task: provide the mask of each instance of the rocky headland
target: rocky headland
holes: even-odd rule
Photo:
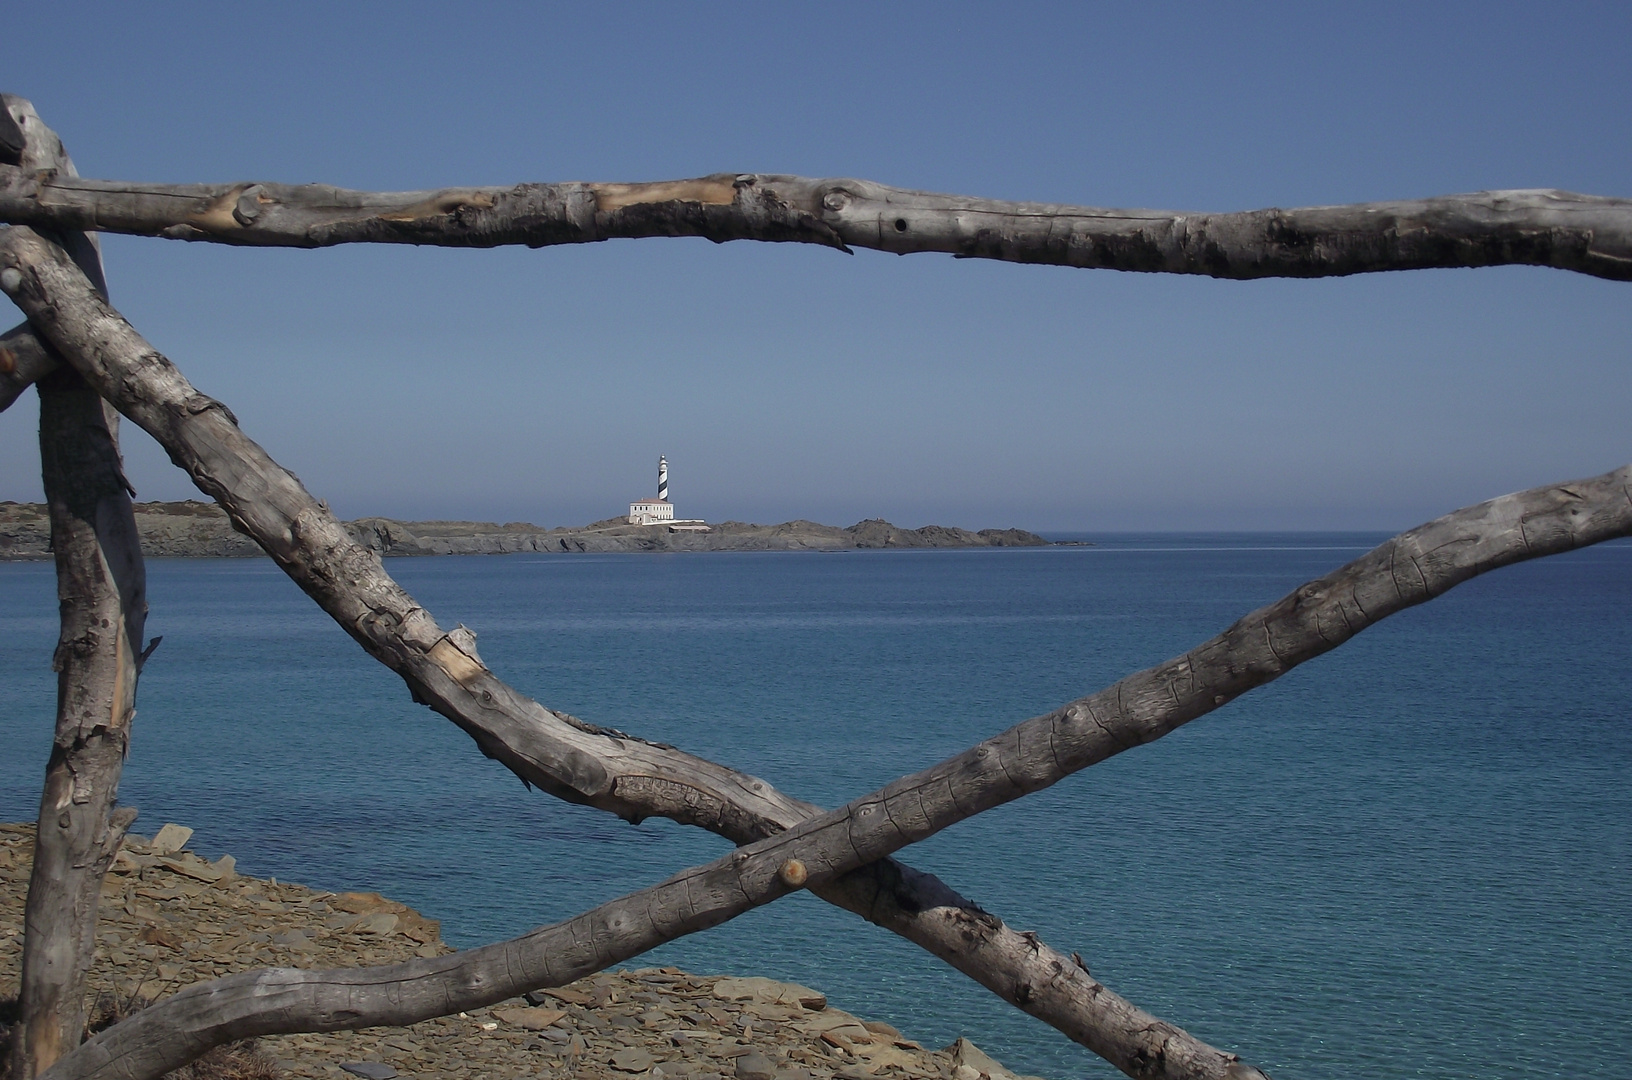
[[[771,551],[1045,546],[1049,541],[1020,529],[970,530],[931,525],[918,529],[904,529],[875,518],[844,528],[800,520],[770,526],[730,521],[710,524],[708,532],[658,525],[631,525],[619,517],[580,527],[545,528],[531,524],[448,521],[408,522],[370,516],[345,523],[356,540],[385,556],[465,554],[700,551]],[[225,512],[211,502],[139,502],[134,508],[144,553],[151,557],[249,557],[263,554],[253,541],[234,530]],[[48,518],[44,504],[0,502],[0,561],[50,558]]]
[[[866,1020],[834,1008],[818,990],[764,978],[695,975],[667,966],[604,973],[475,1011],[396,1028],[267,1037],[236,1048],[233,1076],[453,1080],[571,1077],[589,1080],[1020,1080],[964,1038],[941,1050],[926,1049],[887,1023]],[[90,989],[100,1012],[127,1012],[194,982],[264,965],[323,968],[375,965],[454,952],[441,940],[439,923],[374,892],[324,892],[296,884],[239,876],[230,855],[208,861],[186,848],[192,830],[168,824],[152,838],[129,836],[104,882]],[[0,825],[0,1013],[8,1012],[18,991],[24,902],[32,860],[34,825]]]

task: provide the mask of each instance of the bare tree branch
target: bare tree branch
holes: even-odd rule
[[[1452,513],[1394,538],[1366,555],[1250,614],[1202,646],[1042,717],[1026,721],[964,753],[662,883],[517,939],[450,956],[379,968],[332,971],[262,970],[189,987],[98,1036],[47,1074],[47,1080],[149,1080],[221,1043],[257,1034],[403,1024],[493,1003],[529,989],[556,986],[776,899],[804,882],[826,882],[968,817],[1054,783],[1074,770],[1162,735],[1346,640],[1364,627],[1490,569],[1632,533],[1631,465],[1600,477],[1518,493]],[[1078,968],[1066,963],[1037,992],[1084,977]],[[1221,1075],[1248,1078],[1255,1071],[1231,1064]]]
[[[86,285],[60,257],[25,229],[12,229],[0,245],[25,257],[13,267],[28,311],[53,311],[53,330],[73,351],[74,361],[127,415],[150,431],[201,487],[361,644],[405,679],[414,695],[460,725],[483,749],[523,779],[568,800],[604,808],[632,820],[658,815],[706,828],[741,844],[760,839],[821,812],[820,808],[788,797],[762,781],[698,758],[551,712],[492,677],[476,654],[473,634],[461,628],[448,635],[386,574],[376,554],[356,544],[323,505],[240,431],[225,407],[199,393]],[[885,861],[816,888],[817,894],[913,941],[1133,1075],[1213,1080],[1240,1066],[1235,1055],[1219,1051],[1125,1001],[1031,935],[1017,933],[928,874]]]
[[[25,917],[18,1019],[12,1044],[11,1076],[28,1080],[80,1043],[85,1021],[85,981],[94,958],[96,925],[103,878],[136,811],[114,809],[134,707],[146,606],[144,565],[117,443],[118,414],[72,368],[59,366],[39,383],[42,472],[57,574],[61,630],[54,665],[59,675],[55,735],[45,774]],[[14,152],[24,167],[75,173],[60,141],[24,99],[0,94],[1,158]],[[106,296],[99,247],[94,236],[75,233],[56,237],[101,296]]]
[[[721,174],[688,180],[628,184],[576,182],[387,193],[268,183],[166,185],[93,180],[0,167],[0,220],[44,228],[97,230],[242,245],[317,247],[362,242],[478,247],[509,245],[543,246],[649,236],[700,236],[716,241],[743,239],[961,256],[1089,268],[1209,275],[1218,278],[1321,277],[1390,270],[1507,265],[1548,266],[1615,280],[1632,280],[1632,201],[1545,189],[1494,191],[1415,200],[1228,213],[1201,213],[1012,202],[907,190],[856,179],[818,179],[772,174]]]

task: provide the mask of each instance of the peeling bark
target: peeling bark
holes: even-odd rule
[[[567,182],[387,193],[268,183],[163,185],[83,179],[20,168],[0,168],[0,220],[43,228],[97,230],[240,245],[315,247],[362,242],[478,247],[510,245],[542,246],[650,236],[700,236],[719,242],[746,239],[911,253],[934,252],[1004,261],[1232,278],[1321,277],[1391,270],[1508,265],[1548,266],[1615,280],[1632,280],[1632,201],[1546,189],[1492,191],[1415,200],[1225,213],[1100,208],[1004,201],[908,190],[856,179],[820,179],[771,174],[730,174],[645,184]]]
[[[444,635],[429,615],[385,573],[377,554],[356,544],[329,511],[240,431],[226,407],[199,393],[38,238],[18,227],[0,237],[0,247],[34,258],[6,264],[20,273],[15,299],[33,297],[24,310],[50,315],[80,370],[127,415],[153,434],[197,483],[369,652],[403,677],[414,697],[450,718],[517,776],[568,801],[591,804],[631,820],[659,816],[708,829],[741,844],[774,834],[821,811],[759,780],[693,756],[552,712],[493,678],[476,652],[474,635],[462,627]],[[817,894],[913,941],[1005,997],[1019,981],[1054,985],[1027,1010],[1133,1075],[1193,1080],[1222,1078],[1238,1059],[1133,1006],[1092,979],[1057,979],[1061,954],[1009,932],[971,943],[943,916],[953,911],[985,913],[931,876],[887,862],[813,888]]]
[[[1632,533],[1631,465],[1596,479],[1509,495],[1435,519],[1248,616],[1200,647],[1045,716],[1025,721],[957,756],[662,883],[522,937],[450,956],[379,968],[326,971],[275,969],[240,974],[187,988],[95,1038],[48,1075],[47,1080],[149,1080],[223,1042],[262,1034],[408,1023],[499,1001],[529,989],[563,984],[691,932],[713,926],[792,891],[790,865],[797,859],[813,885],[827,883],[961,820],[1044,787],[1127,746],[1147,742],[1336,646],[1318,634],[1323,617],[1361,595],[1378,598],[1372,621],[1425,601],[1480,572]],[[1047,980],[1016,979],[1003,985],[1004,996],[1025,1009],[1074,983],[1093,982],[1079,964],[1059,961]],[[1183,1048],[1134,1046],[1130,1075],[1165,1075]],[[1422,589],[1396,589],[1390,567],[1398,554],[1427,557]],[[976,942],[1003,932],[993,919],[941,909],[963,938]],[[1114,700],[1135,703],[1095,719],[1094,706]],[[1217,1076],[1250,1077],[1255,1071],[1231,1062]],[[1284,657],[1266,663],[1264,640],[1276,640]],[[1186,687],[1158,697],[1151,690],[1172,688],[1181,674]],[[1064,744],[1068,751],[1060,758],[1047,749]]]
[[[85,980],[94,957],[96,923],[103,877],[136,813],[131,809],[114,810],[133,708],[146,607],[144,567],[117,444],[118,415],[71,367],[58,366],[39,381],[42,471],[56,564],[61,627],[54,665],[59,677],[56,732],[45,776],[25,919],[18,1021],[14,1034],[11,1075],[21,1080],[35,1076],[80,1043],[85,1023]],[[73,175],[73,167],[59,141],[26,101],[0,94],[0,121],[19,137],[5,142],[0,154],[14,149],[25,164]],[[105,297],[99,250],[93,236],[75,234],[57,237],[92,286]],[[8,333],[0,364],[14,378],[16,356],[50,359],[29,334]]]

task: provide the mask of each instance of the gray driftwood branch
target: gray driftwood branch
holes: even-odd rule
[[[45,773],[25,916],[17,1022],[13,1032],[10,1076],[29,1080],[79,1044],[85,1023],[85,980],[94,959],[96,926],[103,878],[136,812],[114,809],[134,708],[146,607],[144,565],[117,443],[119,414],[71,367],[59,366],[39,382],[42,474],[56,567],[61,632],[53,664],[59,676],[55,733]],[[57,137],[23,99],[0,94],[0,157],[73,176],[73,166]],[[106,296],[99,249],[92,234],[55,236],[95,287]]]
[[[82,179],[55,173],[0,167],[0,220],[42,228],[105,231],[242,245],[314,247],[363,242],[479,247],[510,245],[543,246],[658,235],[793,242],[904,253],[933,252],[1004,261],[1235,278],[1336,276],[1375,271],[1521,264],[1553,267],[1616,280],[1632,280],[1632,201],[1545,189],[1494,191],[1415,200],[1228,213],[1099,208],[1007,201],[908,190],[856,179],[818,179],[772,174],[722,174],[686,180],[626,184],[573,182],[385,193],[271,183],[155,184]]]
[[[657,815],[708,829],[741,844],[769,836],[821,812],[759,780],[702,759],[554,713],[495,679],[480,661],[472,635],[461,628],[447,635],[384,571],[378,555],[356,544],[331,513],[239,430],[227,408],[197,391],[94,292],[61,253],[25,228],[0,236],[0,248],[8,253],[0,283],[29,313],[50,319],[46,332],[109,400],[156,437],[194,480],[369,652],[403,677],[414,696],[462,726],[483,750],[521,778],[569,801],[593,805],[633,820]],[[1017,932],[929,875],[884,859],[816,887],[818,895],[914,942],[1134,1076],[1211,1080],[1231,1074],[1250,1075],[1234,1055],[1218,1050],[1127,1002],[1034,936]]]

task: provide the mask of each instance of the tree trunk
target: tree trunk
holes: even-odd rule
[[[134,519],[117,445],[118,414],[70,367],[60,366],[39,381],[42,471],[57,571],[61,629],[54,665],[58,675],[58,713],[39,814],[32,874],[26,906],[18,1021],[13,1042],[12,1075],[19,1080],[32,1078],[79,1044],[85,1025],[85,980],[94,956],[96,923],[103,877],[136,811],[113,811],[134,708],[140,645],[146,611],[144,570]],[[73,167],[56,138],[24,100],[0,98],[4,118],[19,135],[24,164],[73,174]],[[61,236],[90,282],[105,295],[98,247],[91,236]]]
[[[0,220],[51,229],[89,229],[240,245],[314,247],[367,242],[479,247],[581,243],[617,238],[677,236],[807,243],[899,253],[934,252],[1023,263],[1204,275],[1232,279],[1335,276],[1389,270],[1506,265],[1550,266],[1615,280],[1632,280],[1632,200],[1543,189],[1498,191],[1353,205],[1215,213],[1020,203],[902,189],[857,179],[819,179],[773,174],[729,174],[654,183],[564,183],[386,193],[266,183],[166,185],[81,179],[0,167]]]

